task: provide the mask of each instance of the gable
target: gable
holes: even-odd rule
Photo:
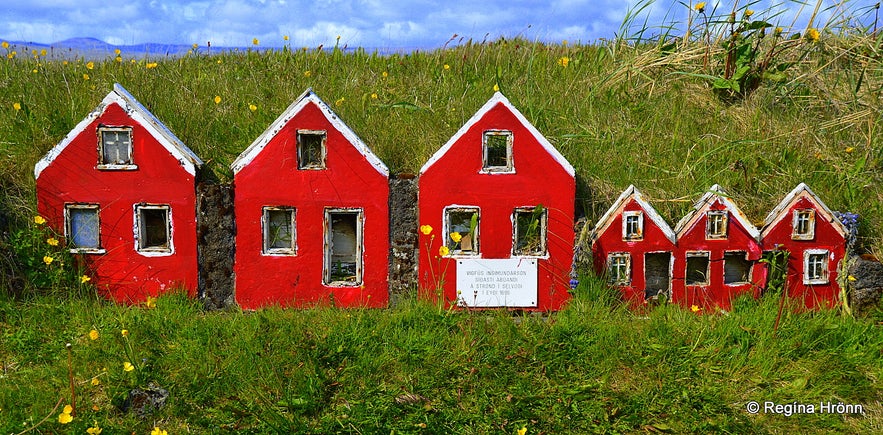
[[[779,204],[769,213],[764,222],[762,237],[764,238],[772,231],[784,221],[791,227],[791,211],[800,204],[806,204],[817,212],[817,222],[823,221],[829,223],[837,233],[846,238],[848,232],[845,227],[834,214],[806,184],[800,183],[797,187],[787,194]]]
[[[328,125],[340,132],[349,144],[360,153],[363,158],[380,174],[388,177],[389,173],[388,169],[383,163],[367,146],[333,111],[326,103],[313,93],[312,89],[308,89],[287,108],[252,144],[243,151],[231,165],[234,176],[241,170],[249,165],[294,118],[310,105],[317,107],[326,120]]]
[[[591,238],[592,242],[601,237],[622,214],[629,205],[633,203],[637,205],[643,210],[644,214],[665,236],[672,244],[676,244],[676,235],[667,223],[645,199],[641,193],[634,185],[630,185],[618,198],[597,223]]]
[[[726,210],[730,218],[730,222],[736,222],[750,237],[756,241],[760,241],[760,232],[747,218],[730,198],[726,194],[719,185],[713,185],[700,200],[695,203],[694,209],[680,220],[676,226],[674,231],[679,239],[692,229],[700,220],[704,218],[707,211],[715,209]]]
[[[124,111],[131,120],[145,129],[155,141],[161,145],[165,151],[172,155],[189,174],[194,176],[198,167],[202,166],[203,162],[161,122],[120,85],[115,83],[113,91],[108,94],[96,108],[71,130],[66,137],[48,152],[35,166],[35,178],[39,178],[40,174],[75,140],[88,129],[92,123],[103,115],[111,105],[117,105]]]

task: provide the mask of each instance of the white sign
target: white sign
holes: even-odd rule
[[[457,283],[458,305],[468,307],[537,307],[538,286],[537,267],[537,259],[457,259]]]

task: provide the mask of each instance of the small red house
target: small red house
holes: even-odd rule
[[[70,133],[36,164],[35,172],[39,213],[58,231],[64,234],[68,246],[83,262],[99,292],[119,302],[136,303],[174,288],[184,288],[194,297],[197,286],[196,171],[202,164],[200,159],[120,85],[116,84],[96,109],[78,124]]]
[[[575,180],[573,167],[499,91],[443,146],[430,158],[420,171],[418,204],[421,228],[419,262],[419,279],[422,297],[466,307],[507,307],[531,310],[559,310],[569,298],[569,275],[573,257]]]
[[[761,234],[764,250],[784,250],[788,252],[786,282],[786,286],[789,296],[800,299],[808,308],[825,307],[832,307],[839,299],[840,288],[837,281],[839,266],[846,253],[847,230],[827,206],[802,182],[784,198],[771,212],[767,217]]]
[[[740,294],[748,293],[758,296],[766,280],[766,269],[756,265],[762,254],[759,232],[718,185],[714,185],[695,205],[693,210],[680,221],[675,229],[677,236],[677,248],[673,272],[672,301],[686,307],[696,306],[702,309],[716,309],[729,310],[733,299]]]
[[[308,90],[293,103],[233,162],[236,245],[234,270],[236,300],[243,308],[254,309],[269,305],[304,307],[319,304],[343,306],[385,307],[388,303],[389,209],[389,177],[387,168],[340,118],[312,90]]]
[[[640,191],[632,185],[625,190],[598,222],[592,234],[592,249],[593,267],[598,275],[605,275],[610,284],[620,289],[624,300],[628,301],[633,306],[639,306],[650,299],[655,299],[661,294],[666,300],[671,298],[672,271],[676,246],[676,235],[667,223],[644,198]]]

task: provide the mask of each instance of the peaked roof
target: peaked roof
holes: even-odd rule
[[[478,122],[492,109],[497,105],[501,104],[506,107],[531,134],[535,139],[571,177],[575,175],[574,169],[564,156],[527,120],[521,112],[517,110],[503,94],[499,92],[495,92],[493,96],[470,118],[449,141],[438,150],[421,168],[420,173],[424,172],[436,162],[441,159],[456,142],[474,125]]]
[[[663,233],[674,245],[676,242],[676,234],[662,217],[658,213],[644,198],[642,194],[634,185],[630,185],[618,198],[604,215],[600,219],[596,225],[591,238],[593,242],[602,234],[603,234],[612,223],[615,216],[621,213],[629,200],[635,200],[643,210],[645,214]]]
[[[330,107],[313,92],[312,88],[308,88],[248,147],[243,151],[231,165],[234,175],[249,164],[287,124],[294,117],[310,103],[315,104],[321,111],[325,117],[365,158],[379,173],[388,176],[389,172],[385,165],[368,147],[333,111]]]
[[[847,229],[836,216],[806,184],[801,183],[785,196],[781,202],[769,213],[764,222],[764,226],[762,232],[762,237],[765,237],[780,221],[788,216],[788,211],[800,198],[805,198],[814,203],[817,210],[821,216],[835,228],[839,233],[845,237],[848,233]]]
[[[693,210],[681,219],[675,227],[675,231],[679,237],[693,226],[703,215],[703,211],[711,206],[715,201],[719,201],[727,210],[730,214],[749,234],[756,241],[760,241],[760,232],[747,218],[735,204],[727,195],[719,185],[715,184],[703,196],[700,200],[695,203]]]
[[[115,103],[121,107],[131,118],[142,126],[173,156],[177,159],[188,173],[195,176],[196,168],[202,166],[203,162],[179,139],[161,122],[119,84],[114,84],[113,90],[106,96],[98,106],[69,132],[67,136],[47,153],[35,166],[35,179],[54,161],[74,139],[80,135],[92,122],[103,114],[108,106]]]

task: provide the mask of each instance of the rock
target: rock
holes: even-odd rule
[[[130,412],[134,413],[139,417],[143,418],[159,410],[164,406],[169,395],[168,391],[151,382],[146,389],[137,388],[130,390],[128,396],[120,408],[125,413]]]
[[[867,315],[872,310],[878,306],[883,294],[883,264],[877,261],[861,258],[857,258],[853,264],[849,267],[849,275],[856,280],[849,280],[850,290],[849,303],[854,315],[859,316]]]

